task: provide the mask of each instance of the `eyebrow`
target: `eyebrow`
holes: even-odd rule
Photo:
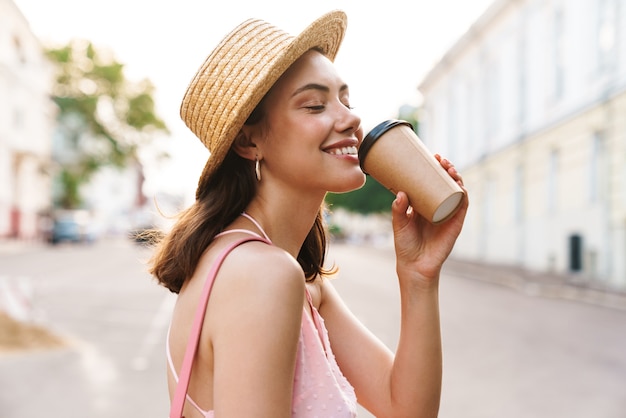
[[[330,90],[327,86],[315,83],[309,83],[297,89],[292,95],[292,97],[293,97],[305,91],[310,90],[316,90],[321,91],[326,93],[330,92]],[[347,84],[343,84],[338,91],[342,92],[348,89],[348,85]]]

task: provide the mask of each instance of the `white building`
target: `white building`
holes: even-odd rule
[[[466,225],[455,250],[456,257],[516,265],[535,270],[577,274],[582,279],[617,288],[626,288],[626,3],[622,0],[496,0],[430,71],[418,87],[424,99],[420,119],[420,136],[432,150],[450,158],[462,172],[471,195],[471,206]]]
[[[28,23],[20,11],[11,0],[0,0],[0,237],[32,238],[38,235],[40,221],[39,216],[50,208],[50,159],[51,139],[55,116],[55,107],[50,99],[52,73],[40,43],[31,31]]]

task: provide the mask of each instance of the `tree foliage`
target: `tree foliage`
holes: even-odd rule
[[[365,184],[362,188],[347,193],[337,194],[329,193],[326,197],[326,201],[331,207],[341,207],[353,212],[364,214],[387,212],[390,210],[390,206],[395,197],[391,192],[370,176],[367,176]]]
[[[46,54],[55,67],[55,82],[53,86],[52,98],[58,107],[58,132],[55,158],[60,168],[58,178],[62,189],[56,203],[65,208],[74,208],[81,205],[80,186],[89,181],[96,172],[104,166],[124,167],[137,159],[138,148],[148,144],[156,134],[169,132],[164,122],[156,113],[153,96],[154,87],[147,78],[139,82],[131,82],[125,77],[123,64],[117,62],[109,51],[97,50],[91,42],[75,40],[62,47],[48,49]]]

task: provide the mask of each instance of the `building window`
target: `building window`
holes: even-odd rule
[[[479,113],[476,103],[476,81],[472,79],[468,81],[467,92],[465,99],[465,103],[467,119],[466,118],[467,128],[464,133],[467,148],[469,152],[468,161],[473,161],[480,156],[481,153],[480,144],[478,140],[481,136],[477,134],[476,130],[479,123],[478,117]]]
[[[522,164],[520,164],[515,168],[514,187],[514,211],[515,221],[519,223],[523,222],[524,218],[524,169]]]
[[[547,193],[547,209],[549,214],[553,214],[557,211],[558,193],[558,181],[559,159],[559,154],[557,150],[552,150],[550,153],[548,165]]]
[[[554,60],[554,95],[557,100],[562,98],[564,94],[565,74],[564,75],[565,67],[565,59],[564,48],[565,44],[564,39],[564,33],[565,27],[564,22],[564,18],[562,10],[557,10],[554,16],[553,52]]]
[[[605,149],[604,132],[595,132],[592,139],[589,169],[589,199],[591,203],[596,203],[602,198],[601,193],[605,177],[603,173],[605,166]]]
[[[494,225],[495,204],[496,190],[496,184],[493,178],[488,177],[485,182],[484,196],[483,217],[483,224],[486,232],[492,229]]]
[[[617,26],[617,0],[598,0],[598,17],[597,36],[598,66],[599,72],[604,72],[614,66],[616,54]]]
[[[448,93],[447,103],[448,125],[448,140],[446,145],[447,152],[451,161],[457,161],[456,155],[455,155],[458,148],[459,124],[459,108],[456,97],[457,91],[456,83],[451,83],[451,87]]]
[[[518,121],[521,127],[525,124],[526,118],[526,97],[527,85],[526,62],[526,43],[525,34],[523,34],[518,41],[518,50],[517,54],[518,64],[518,86],[519,90],[518,95]]]
[[[484,75],[485,103],[484,107],[485,111],[484,117],[485,119],[486,133],[489,138],[489,144],[493,144],[491,137],[497,135],[500,127],[500,105],[499,101],[500,83],[499,71],[496,62],[491,62],[487,67]]]
[[[15,51],[20,62],[20,63],[24,64],[26,61],[25,53],[20,40],[19,37],[15,36],[13,37],[14,49]]]

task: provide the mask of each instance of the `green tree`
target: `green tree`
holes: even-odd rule
[[[50,48],[46,52],[55,69],[55,81],[51,97],[58,107],[58,134],[56,140],[54,157],[59,166],[58,180],[60,187],[55,204],[65,208],[76,208],[82,205],[81,188],[103,166],[125,167],[138,159],[138,149],[147,144],[159,133],[169,133],[165,123],[155,112],[152,83],[146,79],[139,82],[131,82],[125,77],[123,64],[117,62],[109,51],[98,50],[89,41],[75,40],[59,48]]]
[[[377,213],[386,212],[390,210],[390,206],[395,197],[391,192],[370,176],[367,176],[365,184],[362,188],[347,193],[337,194],[329,193],[326,197],[326,202],[331,208],[336,207],[341,207],[353,212],[364,214]]]

